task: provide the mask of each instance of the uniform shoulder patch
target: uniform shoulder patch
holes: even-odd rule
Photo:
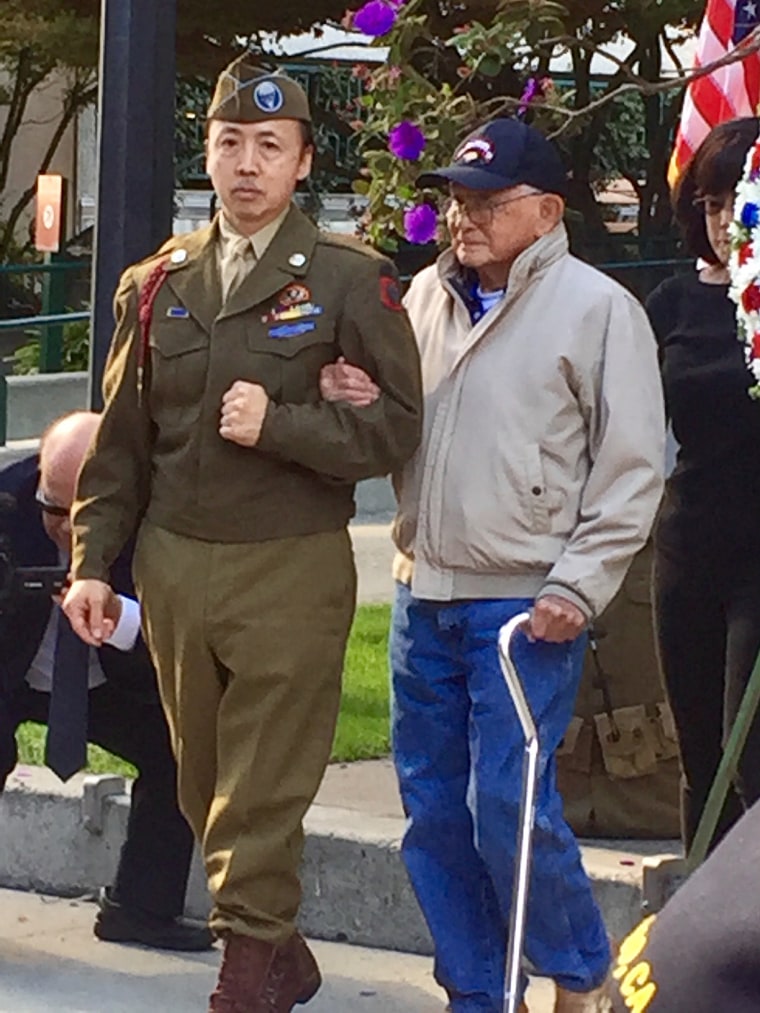
[[[382,271],[379,277],[379,283],[380,301],[387,309],[398,312],[403,309],[402,302],[402,290],[400,281],[394,271],[387,269]]]

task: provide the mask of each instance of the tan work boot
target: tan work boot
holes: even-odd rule
[[[588,992],[573,992],[556,985],[556,995],[554,1009],[554,1013],[609,1013],[612,1009],[608,986],[606,982],[599,987]]]
[[[294,1005],[308,1002],[317,992],[321,983],[321,976],[313,955],[300,934],[296,933],[280,947],[252,937],[231,934],[226,937],[223,957],[216,988],[210,998],[209,1013],[290,1013]]]

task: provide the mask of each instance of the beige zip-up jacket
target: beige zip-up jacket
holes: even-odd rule
[[[399,505],[394,531],[397,579],[410,581],[415,597],[436,600],[563,595],[591,618],[604,609],[616,592],[633,557],[648,536],[662,492],[665,423],[654,337],[641,304],[615,281],[570,255],[563,224],[522,252],[513,265],[505,298],[473,325],[459,268],[451,250],[415,277],[405,299],[421,352],[424,398],[424,427],[421,447],[395,481]]]

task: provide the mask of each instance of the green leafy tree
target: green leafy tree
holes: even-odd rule
[[[97,23],[92,17],[78,16],[57,0],[39,0],[33,3],[22,0],[4,0],[2,26],[0,37],[0,72],[5,83],[0,87],[0,109],[4,109],[5,117],[0,136],[0,195],[6,193],[13,148],[33,91],[57,70],[61,71],[64,83],[60,113],[36,172],[46,172],[66,131],[78,112],[96,97],[96,78],[92,57],[93,46],[97,47]],[[22,214],[35,195],[36,173],[21,194],[12,201],[0,197],[0,262],[6,259],[13,246],[15,232]]]
[[[375,40],[377,45],[389,46],[389,59],[368,80],[361,144],[368,170],[356,187],[370,198],[369,234],[374,242],[392,250],[404,234],[404,210],[419,198],[413,185],[418,174],[448,158],[463,135],[492,116],[519,114],[546,130],[564,150],[571,169],[570,205],[588,243],[611,244],[596,194],[601,181],[621,175],[630,180],[640,199],[639,233],[645,240],[668,235],[670,224],[666,171],[674,124],[680,108],[683,80],[666,79],[662,70],[665,52],[677,61],[678,44],[691,34],[702,10],[690,0],[578,0],[562,3],[551,0],[509,0],[497,4],[478,0],[451,5],[441,0],[408,0],[396,9],[395,24]],[[389,133],[403,120],[420,127],[426,143],[418,157],[399,157],[389,150]],[[604,78],[593,72],[593,61],[605,53],[615,66]],[[563,57],[570,70],[553,80],[549,70]]]
[[[47,171],[66,131],[79,112],[96,99],[100,0],[2,0],[2,27],[0,33],[0,197],[0,262],[6,261],[14,247],[14,239],[21,217],[35,195],[37,173]],[[177,0],[177,67],[185,77],[212,80],[246,38],[254,43],[266,32],[293,32],[306,29],[315,21],[340,18],[345,7],[344,0],[281,0],[278,4],[253,5],[247,0],[231,0],[210,4],[202,0]],[[43,156],[23,191],[11,200],[7,195],[7,185],[14,144],[24,121],[32,92],[57,73],[63,83],[60,110]]]

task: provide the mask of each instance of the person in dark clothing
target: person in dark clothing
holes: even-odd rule
[[[109,612],[110,640],[96,651],[82,644],[82,739],[73,746],[84,761],[86,741],[94,742],[136,766],[138,775],[133,785],[127,831],[113,884],[101,892],[94,930],[98,938],[113,942],[137,943],[165,950],[208,950],[214,943],[208,927],[181,919],[193,848],[192,832],[178,808],[175,765],[166,722],[157,691],[156,674],[139,632],[140,616],[130,575],[131,553],[125,552],[115,563],[111,572],[115,592]],[[2,530],[8,537],[16,565],[37,567],[67,565],[71,535],[69,515],[77,473],[99,419],[93,412],[75,412],[56,421],[42,438],[39,458],[33,454],[0,470],[0,494],[3,499]],[[70,664],[60,667],[60,627],[69,624],[58,605],[47,596],[26,597],[0,614],[0,793],[17,763],[16,731],[24,720],[49,724],[46,760],[65,780],[77,769],[78,759],[65,769],[52,758],[51,737],[55,725],[53,699],[61,672],[67,685],[78,677]],[[71,723],[65,720],[61,735],[71,736]]]
[[[755,804],[737,823],[704,864],[679,889],[658,915],[645,918],[621,944],[614,971],[611,1002],[614,1013],[756,1013],[760,1006],[760,910],[757,870],[760,833],[760,804]]]
[[[760,645],[760,418],[760,405],[747,394],[752,381],[737,334],[735,308],[728,296],[729,224],[732,220],[734,195],[747,154],[758,134],[758,119],[744,118],[721,124],[709,134],[686,169],[674,195],[675,212],[690,250],[705,266],[665,281],[648,297],[647,308],[658,342],[667,409],[679,448],[675,468],[669,479],[655,532],[654,607],[660,663],[678,733],[682,759],[682,833],[686,849],[690,847]],[[738,774],[724,809],[712,846],[760,795],[760,721],[754,721]]]

